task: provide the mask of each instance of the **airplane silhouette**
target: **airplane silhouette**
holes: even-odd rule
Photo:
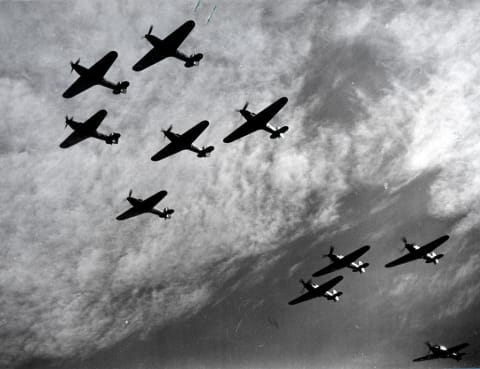
[[[116,217],[117,220],[122,220],[137,216],[141,214],[147,213],[151,213],[156,215],[166,220],[171,218],[171,214],[175,211],[166,207],[162,210],[155,209],[155,206],[167,195],[167,191],[161,191],[155,194],[144,200],[140,198],[136,198],[132,197],[132,190],[130,190],[127,198],[125,199],[133,206],[123,213]]]
[[[324,297],[328,300],[336,302],[338,301],[343,292],[337,291],[335,289],[328,291],[332,288],[342,280],[344,276],[338,276],[334,278],[321,285],[312,282],[312,279],[305,282],[302,278],[300,282],[303,286],[308,292],[293,300],[288,303],[290,305],[294,305],[318,297]]]
[[[402,241],[404,242],[404,246],[409,252],[409,253],[393,261],[386,264],[385,267],[389,268],[409,262],[418,259],[424,259],[426,263],[438,264],[440,258],[444,256],[443,254],[436,254],[433,250],[438,247],[449,239],[449,235],[444,235],[433,241],[421,247],[415,244],[408,243],[407,239],[403,236]]]
[[[461,350],[470,345],[467,343],[463,343],[453,347],[449,348],[442,345],[431,345],[428,341],[424,344],[426,344],[431,352],[432,353],[422,357],[417,358],[412,361],[416,362],[430,360],[440,358],[450,358],[455,360],[459,362],[466,353],[462,353]]]

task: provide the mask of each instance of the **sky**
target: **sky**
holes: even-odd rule
[[[480,233],[480,73],[480,3],[473,1],[287,1],[202,1],[195,12],[196,1],[44,1],[0,1],[0,163],[2,169],[0,199],[0,366],[7,368],[143,369],[166,368],[441,368],[480,366],[480,257],[477,240]],[[306,278],[329,262],[322,257],[332,244],[343,255],[367,243],[372,249],[361,259],[372,264],[362,276],[346,269],[314,280],[320,284],[339,274],[345,278],[336,288],[344,293],[337,304],[320,298],[291,307],[286,303],[300,294],[299,278]],[[205,55],[198,68],[184,68],[182,61],[167,59],[137,74],[130,69],[151,47],[142,37],[153,24],[153,34],[162,38],[191,18],[197,25],[179,49],[188,55],[199,51]],[[106,88],[96,87],[69,100],[60,95],[77,77],[70,73],[70,60],[89,67],[112,49],[120,55],[105,77],[113,81],[130,80],[126,95],[114,95]],[[271,123],[290,127],[283,140],[271,140],[261,131],[229,145],[221,140],[244,120],[235,110],[248,101],[250,110],[257,112],[284,95],[290,100]],[[195,143],[216,148],[207,160],[186,151],[156,163],[149,158],[165,144],[161,130],[173,125],[174,132],[183,132],[204,119],[211,124]],[[71,131],[63,128],[66,114],[82,122],[102,108],[109,111],[100,131],[121,133],[120,144],[110,146],[92,138],[64,151],[58,146]],[[386,270],[384,264],[402,255],[402,235],[421,245],[447,233],[451,239],[438,250],[446,255],[436,267],[419,261]],[[143,199],[163,189],[169,193],[159,206],[176,209],[167,222],[146,214],[120,223],[114,218],[129,207],[125,199],[129,190]],[[428,353],[424,341],[450,346],[469,341],[468,354],[461,362],[446,359],[413,364],[412,359]],[[206,20],[214,5],[217,9],[207,25]]]

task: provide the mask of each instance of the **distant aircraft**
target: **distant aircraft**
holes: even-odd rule
[[[179,51],[178,49],[183,42],[195,26],[195,22],[193,20],[189,20],[169,35],[163,40],[151,34],[153,28],[153,24],[149,29],[147,33],[144,37],[152,44],[153,48],[131,68],[135,71],[141,71],[162,60],[168,57],[174,57],[185,62],[184,66],[188,68],[195,66],[198,66],[200,61],[203,57],[203,53],[194,54],[187,56]]]
[[[288,303],[290,305],[294,305],[318,297],[324,297],[328,300],[333,301],[339,301],[339,297],[344,293],[334,289],[330,291],[329,290],[337,284],[343,279],[343,276],[338,276],[321,285],[312,282],[312,280],[308,280],[307,282],[300,280],[303,286],[308,292],[293,300]]]
[[[258,130],[264,130],[270,133],[270,138],[273,139],[283,137],[283,134],[288,130],[289,126],[284,126],[280,128],[271,126],[268,122],[279,112],[288,101],[287,97],[283,97],[278,100],[257,114],[247,111],[248,101],[242,109],[237,110],[247,121],[229,135],[223,139],[223,142],[228,143],[232,142]]]
[[[79,64],[80,60],[79,58],[75,63],[71,62],[72,71],[74,70],[81,76],[61,95],[65,98],[71,98],[95,85],[100,85],[112,89],[114,94],[126,93],[129,83],[128,81],[119,82],[115,84],[105,79],[104,76],[119,54],[115,51],[111,51],[91,67],[87,68]]]
[[[170,219],[172,214],[174,213],[174,210],[166,207],[162,210],[154,209],[155,205],[161,201],[167,194],[167,191],[161,191],[144,200],[137,198],[132,197],[132,190],[130,190],[128,197],[125,199],[133,206],[123,213],[116,217],[117,220],[122,220],[137,216],[141,214],[147,213],[151,213],[157,215],[161,218],[166,219]]]
[[[70,126],[74,130],[60,145],[61,148],[67,148],[72,146],[79,142],[84,140],[90,137],[96,138],[104,141],[108,144],[118,144],[120,133],[113,133],[107,136],[107,135],[98,132],[97,130],[101,123],[107,115],[107,110],[100,110],[93,115],[83,123],[74,121],[73,118],[66,117],[66,122],[65,127]]]
[[[183,150],[189,150],[195,152],[200,158],[209,156],[214,149],[214,146],[202,147],[201,149],[193,145],[193,143],[198,137],[208,126],[209,122],[205,120],[199,123],[182,134],[175,133],[171,131],[172,127],[171,125],[167,130],[161,130],[164,134],[171,142],[168,144],[151,158],[152,161],[158,161]]]
[[[438,264],[439,259],[443,257],[443,254],[436,254],[433,250],[445,242],[449,239],[449,235],[445,235],[421,247],[415,244],[408,243],[407,239],[403,236],[402,241],[404,242],[404,246],[409,252],[408,254],[401,257],[393,261],[386,264],[385,267],[389,268],[409,262],[418,259],[424,259],[426,263]]]
[[[426,344],[431,352],[432,353],[422,357],[417,358],[412,361],[416,362],[430,360],[440,358],[449,358],[454,359],[457,361],[461,360],[466,353],[460,352],[461,350],[470,345],[467,343],[463,343],[458,345],[451,348],[446,347],[441,345],[431,345],[428,341],[424,344]]]
[[[345,256],[341,255],[334,254],[334,248],[332,245],[328,254],[322,256],[330,258],[332,262],[331,264],[316,272],[311,276],[317,277],[345,267],[351,268],[353,272],[357,272],[364,273],[366,269],[369,265],[369,263],[363,263],[362,261],[354,262],[364,254],[370,249],[370,245],[366,245]]]

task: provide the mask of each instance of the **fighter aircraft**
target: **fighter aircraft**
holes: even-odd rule
[[[357,263],[356,260],[364,254],[370,249],[370,245],[365,245],[353,252],[345,256],[337,254],[334,254],[334,247],[331,245],[329,253],[322,257],[328,257],[333,262],[327,266],[312,274],[313,277],[317,277],[345,267],[351,268],[353,272],[357,272],[364,273],[366,269],[369,265],[369,263],[364,263],[358,259]]]
[[[306,282],[302,279],[299,281],[308,292],[293,300],[288,303],[290,305],[294,305],[318,297],[324,297],[328,300],[336,302],[338,301],[343,292],[337,291],[334,289],[330,291],[330,288],[332,288],[342,280],[344,276],[338,276],[321,285],[314,283],[310,279]]]
[[[430,360],[440,358],[449,358],[454,359],[457,361],[461,360],[466,353],[459,351],[470,345],[467,343],[463,343],[458,345],[451,348],[446,347],[441,345],[431,345],[428,341],[424,344],[426,344],[431,352],[432,353],[422,357],[417,358],[412,361],[416,362]]]
[[[282,97],[272,104],[257,114],[247,111],[248,101],[242,109],[237,110],[247,121],[226,137],[222,141],[228,143],[232,142],[258,130],[264,130],[270,133],[270,138],[272,139],[284,137],[282,136],[289,128],[287,125],[280,128],[271,126],[268,122],[279,112],[288,101],[287,97]]]
[[[438,264],[439,260],[445,255],[441,254],[436,254],[433,250],[445,242],[449,239],[449,235],[445,235],[421,247],[415,244],[408,243],[407,239],[403,236],[402,241],[404,242],[404,246],[409,252],[408,254],[401,257],[393,261],[386,264],[385,267],[389,268],[409,262],[418,259],[424,259],[426,263]]]
[[[105,79],[104,76],[119,54],[115,51],[111,51],[89,68],[87,68],[79,64],[80,60],[79,58],[76,62],[71,62],[72,73],[74,69],[80,76],[62,95],[65,98],[71,98],[95,85],[100,85],[112,89],[114,94],[126,93],[129,83],[128,81],[118,82],[116,84]]]
[[[97,131],[98,128],[108,113],[106,110],[100,110],[83,123],[74,121],[72,116],[71,119],[66,115],[65,127],[70,126],[74,130],[60,145],[61,148],[67,148],[72,146],[79,142],[91,137],[93,137],[104,141],[108,144],[118,144],[120,133],[112,133],[108,136]]]
[[[201,149],[193,145],[193,143],[198,137],[208,126],[209,122],[205,120],[199,123],[182,134],[175,133],[171,131],[172,127],[171,125],[167,130],[161,130],[164,134],[171,142],[168,144],[151,158],[152,161],[158,161],[183,150],[189,150],[197,153],[197,157],[203,158],[210,156],[210,153],[214,150],[214,146],[202,147]]]
[[[166,207],[162,210],[154,209],[155,205],[161,201],[167,194],[167,191],[161,191],[155,194],[144,200],[137,198],[132,197],[132,190],[130,190],[127,198],[125,199],[133,206],[123,213],[116,217],[117,220],[122,220],[137,216],[144,213],[151,213],[157,215],[161,218],[166,220],[171,218],[171,214],[175,211]]]
[[[203,53],[194,54],[187,56],[178,50],[180,46],[195,26],[195,22],[193,20],[189,20],[169,35],[163,40],[151,34],[153,28],[153,24],[149,29],[147,33],[144,37],[152,44],[153,48],[136,63],[132,68],[135,71],[141,71],[162,60],[168,57],[174,57],[185,62],[184,66],[188,68],[199,65],[200,61],[203,57]]]

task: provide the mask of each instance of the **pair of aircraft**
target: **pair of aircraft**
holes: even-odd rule
[[[154,47],[131,68],[135,71],[141,71],[151,66],[168,57],[174,57],[185,62],[185,67],[189,68],[194,66],[198,66],[204,55],[200,53],[187,56],[178,50],[180,46],[193,29],[195,25],[194,21],[190,20],[185,23],[165,38],[163,40],[151,34],[153,26],[150,27],[145,37]],[[80,65],[80,58],[75,62],[71,62],[72,73],[74,70],[80,75],[77,79],[63,94],[63,98],[71,98],[92,87],[98,85],[111,89],[114,94],[125,94],[130,83],[125,81],[114,83],[106,79],[105,75],[119,55],[116,51],[111,51],[89,68]]]
[[[317,277],[347,267],[351,269],[354,272],[364,273],[369,265],[369,263],[365,263],[358,259],[370,249],[370,245],[365,245],[345,256],[334,253],[334,246],[330,247],[329,253],[322,256],[330,259],[331,263],[325,267],[312,274],[313,277]],[[334,289],[330,290],[343,279],[343,276],[338,276],[321,285],[313,283],[311,279],[306,282],[301,278],[300,282],[307,291],[306,293],[288,303],[289,305],[293,305],[319,297],[324,297],[328,300],[337,302],[343,293]]]

